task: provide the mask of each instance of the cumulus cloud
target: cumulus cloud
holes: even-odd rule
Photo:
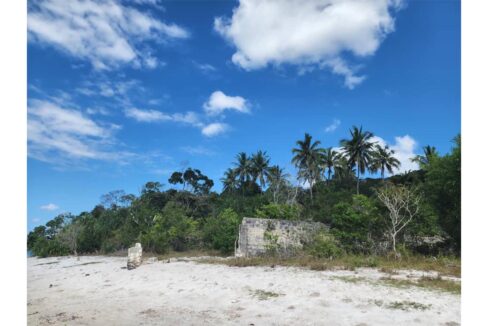
[[[131,64],[135,67],[155,68],[159,62],[151,53],[151,41],[161,43],[176,39],[184,39],[189,37],[189,31],[175,24],[162,22],[147,12],[144,12],[118,0],[107,0],[103,1],[89,0],[41,0],[29,4],[28,17],[28,24],[29,40],[52,46],[71,56],[89,61],[95,69],[111,69],[123,64]],[[155,5],[158,1],[152,1]]]
[[[239,96],[228,96],[219,90],[212,93],[209,98],[204,104],[203,107],[205,111],[208,115],[218,115],[222,113],[226,110],[232,110],[244,113],[250,112],[248,103],[243,97]]]
[[[409,135],[395,137],[395,143],[390,144],[386,142],[383,138],[376,136],[373,137],[372,141],[377,142],[377,144],[384,147],[384,146],[388,145],[391,149],[395,151],[394,157],[395,157],[400,161],[401,165],[400,170],[399,168],[398,173],[401,173],[412,170],[418,170],[419,168],[418,164],[409,160],[416,156],[415,150],[417,149],[418,145],[417,141]]]
[[[334,131],[340,126],[341,122],[339,119],[334,119],[332,123],[325,128],[325,132],[329,133]]]
[[[345,86],[352,89],[363,81],[365,77],[356,75],[356,68],[347,64],[343,58],[344,53],[353,54],[356,58],[360,58],[373,55],[378,49],[381,43],[388,34],[394,31],[395,25],[393,14],[403,6],[403,0],[293,0],[240,0],[238,7],[234,9],[232,17],[217,17],[214,22],[214,29],[236,47],[236,51],[232,57],[233,63],[247,70],[259,69],[270,65],[292,64],[300,67],[307,66],[329,68],[332,72],[345,77]]]
[[[113,141],[112,135],[114,131],[120,128],[120,126],[99,123],[84,114],[79,109],[65,108],[58,104],[45,100],[31,100],[28,109],[28,152],[29,156],[44,161],[61,163],[62,158],[75,159],[87,159],[106,160],[119,159],[126,154],[114,152],[111,148]]]
[[[212,123],[207,125],[203,127],[201,131],[204,136],[208,137],[212,137],[225,133],[228,129],[229,128],[227,124],[223,123],[217,123]]]
[[[58,208],[60,207],[55,204],[51,203],[45,205],[42,205],[40,208],[43,210],[52,211],[60,209]]]

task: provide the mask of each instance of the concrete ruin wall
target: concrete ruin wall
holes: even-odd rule
[[[245,217],[239,227],[239,236],[235,253],[236,257],[247,257],[258,256],[272,253],[276,253],[280,255],[291,255],[298,250],[302,248],[304,244],[312,240],[317,231],[329,229],[326,225],[316,222],[295,221],[255,218],[249,218]]]

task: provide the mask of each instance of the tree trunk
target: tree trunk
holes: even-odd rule
[[[311,204],[313,205],[313,196],[312,185],[310,181],[309,188],[311,200]]]
[[[359,195],[359,187],[360,173],[359,160],[358,158],[357,167],[357,195]]]

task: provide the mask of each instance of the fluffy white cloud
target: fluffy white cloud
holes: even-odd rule
[[[325,132],[329,133],[334,131],[340,126],[341,122],[339,119],[334,119],[332,123],[328,126],[325,128]]]
[[[94,121],[77,109],[64,108],[58,104],[49,101],[33,100],[29,102],[28,113],[28,148],[29,156],[44,161],[61,163],[63,156],[72,159],[87,159],[108,160],[121,158],[122,153],[113,152],[109,148],[113,141],[112,136],[113,131],[121,127],[113,125],[103,125]]]
[[[208,100],[204,103],[203,107],[205,111],[208,115],[218,115],[222,113],[226,110],[233,110],[244,113],[248,113],[250,111],[247,102],[243,97],[239,96],[229,96],[225,94],[220,90],[212,93]]]
[[[164,42],[173,39],[183,39],[189,37],[189,32],[178,25],[164,23],[146,12],[141,11],[131,6],[122,4],[120,0],[107,0],[103,1],[89,0],[41,0],[34,3],[29,3],[28,20],[29,40],[51,45],[74,57],[89,60],[95,69],[110,69],[122,64],[131,64],[135,67],[145,66],[152,69],[158,65],[158,61],[151,54],[149,41]]]
[[[301,66],[313,66],[331,69],[333,73],[345,76],[345,85],[349,88],[353,88],[364,80],[365,76],[356,76],[354,67],[349,66],[341,57],[344,52],[351,53],[358,58],[372,55],[376,52],[384,38],[394,30],[394,22],[393,13],[402,7],[404,0],[271,0],[267,1],[255,0],[240,0],[231,18],[219,17],[215,19],[213,28],[237,48],[231,59],[234,63],[247,70],[258,69],[270,65],[291,64]]]
[[[406,171],[419,169],[418,163],[411,162],[411,158],[416,156],[415,150],[417,149],[418,145],[417,141],[408,135],[401,136],[395,137],[395,143],[389,145],[382,137],[374,136],[372,140],[381,146],[388,145],[391,149],[395,151],[394,157],[395,157],[400,161],[401,165],[400,170],[399,168],[398,173],[406,172]]]
[[[59,209],[59,206],[55,205],[57,204],[50,203],[49,204],[43,205],[40,207],[42,210],[53,211]]]
[[[226,132],[229,128],[227,124],[216,122],[218,123],[212,123],[205,126],[201,130],[203,135],[207,137],[213,137]]]

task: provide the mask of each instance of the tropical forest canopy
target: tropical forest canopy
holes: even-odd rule
[[[256,217],[316,221],[328,224],[331,228],[327,235],[322,234],[310,248],[309,253],[319,257],[327,257],[345,254],[379,254],[404,251],[427,254],[460,253],[461,237],[461,136],[454,137],[451,152],[441,156],[432,145],[424,147],[423,154],[411,159],[419,164],[419,170],[393,175],[400,166],[393,150],[373,142],[373,133],[353,126],[349,136],[341,141],[337,149],[325,148],[308,133],[291,148],[291,161],[296,168],[297,180],[293,180],[284,168],[272,163],[272,159],[263,149],[253,153],[238,153],[233,164],[221,178],[223,189],[221,193],[212,192],[214,182],[196,167],[172,173],[166,184],[155,181],[146,182],[139,194],[127,194],[120,189],[101,196],[100,204],[78,215],[61,214],[30,232],[27,239],[28,249],[38,256],[93,253],[109,253],[128,248],[136,242],[141,242],[145,251],[164,253],[171,250],[182,251],[193,249],[214,249],[226,254],[233,253],[239,225],[243,217]],[[380,174],[380,178],[362,178],[367,172]],[[443,239],[432,242],[424,239]],[[178,185],[180,190],[171,188]]]

